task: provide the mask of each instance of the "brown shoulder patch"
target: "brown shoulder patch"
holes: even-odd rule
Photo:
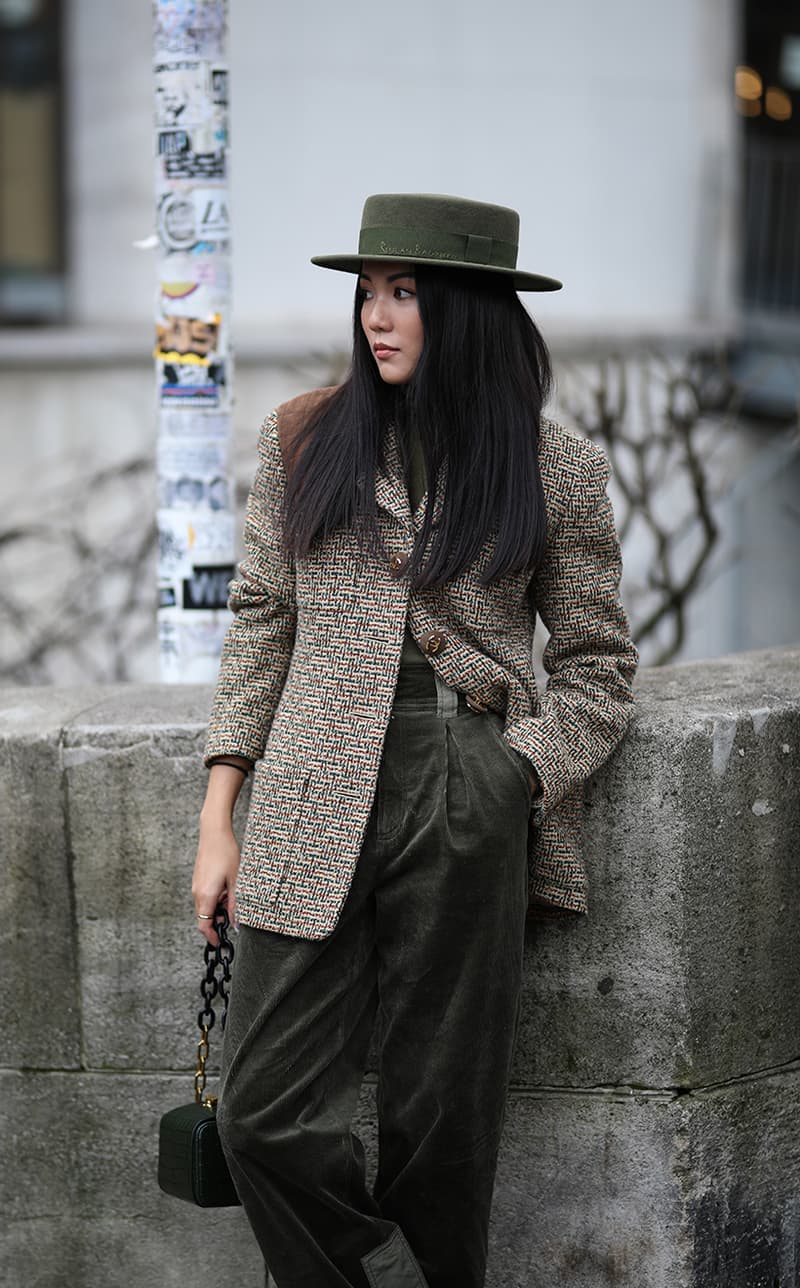
[[[288,473],[294,461],[296,440],[311,416],[315,415],[334,394],[339,386],[329,386],[300,395],[277,407],[277,422],[278,436],[285,469]]]

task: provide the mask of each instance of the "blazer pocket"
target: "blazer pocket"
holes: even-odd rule
[[[251,800],[243,846],[243,858],[253,859],[258,867],[260,882],[277,887],[283,868],[293,851],[293,846],[307,808],[310,790],[311,772],[307,766],[287,760],[271,765],[268,771],[256,779]]]

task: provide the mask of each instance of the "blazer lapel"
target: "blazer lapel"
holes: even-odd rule
[[[403,474],[395,427],[390,424],[386,435],[384,468],[378,470],[376,480],[376,501],[379,507],[383,509],[399,520],[407,527],[411,526],[412,518],[407,488]]]
[[[447,479],[447,463],[445,459],[440,470],[439,481],[433,507],[433,526],[438,526],[441,516]],[[418,532],[422,526],[428,501],[429,489],[426,490],[413,514],[412,520],[414,531]]]
[[[417,532],[421,529],[428,498],[428,489],[423,495],[412,516],[407,486],[405,482],[395,426],[391,425],[387,429],[385,452],[385,468],[378,471],[376,479],[376,501],[379,506]],[[439,524],[447,479],[447,462],[445,461],[440,472],[439,484],[434,504],[433,522]]]

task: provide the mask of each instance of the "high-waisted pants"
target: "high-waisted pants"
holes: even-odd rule
[[[480,1288],[484,1281],[490,1208],[519,1001],[527,893],[526,858],[530,789],[524,763],[502,739],[502,717],[473,711],[426,668],[403,668],[387,735],[374,804],[353,880],[339,921],[331,936],[315,942],[243,926],[238,939],[224,1049],[218,1127],[236,1187],[277,1288]],[[366,1186],[363,1148],[351,1125],[376,1019],[378,1166],[373,1191]]]

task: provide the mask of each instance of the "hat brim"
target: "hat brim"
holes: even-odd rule
[[[428,263],[435,267],[465,269],[513,279],[514,290],[544,292],[562,290],[562,282],[557,279],[542,275],[528,273],[513,269],[506,269],[467,261],[413,259],[395,255],[323,255],[310,258],[312,263],[321,267],[359,275],[364,258],[374,262],[425,264]]]

